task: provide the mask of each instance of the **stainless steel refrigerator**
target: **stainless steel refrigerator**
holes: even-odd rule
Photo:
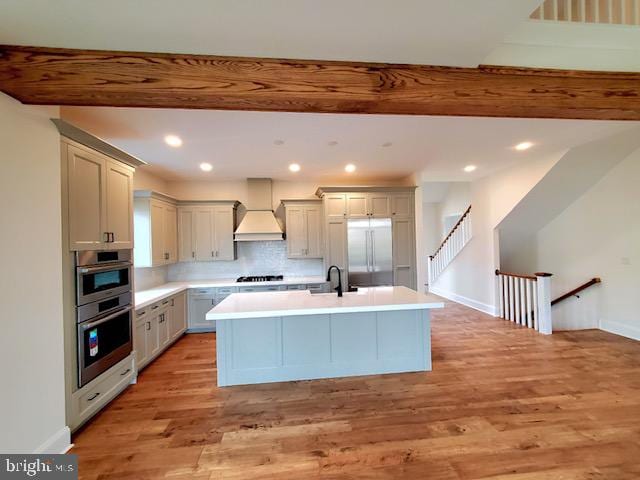
[[[392,222],[390,218],[372,218],[368,219],[348,219],[347,232],[348,260],[348,285],[353,287],[386,286],[393,285],[392,252]]]

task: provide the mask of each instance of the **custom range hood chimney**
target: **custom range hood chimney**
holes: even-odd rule
[[[262,241],[283,240],[283,232],[276,218],[272,209],[272,180],[269,178],[247,178],[248,188],[248,195],[247,210],[245,215],[235,232],[235,241]]]

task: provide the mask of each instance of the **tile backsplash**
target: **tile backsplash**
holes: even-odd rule
[[[211,279],[232,279],[240,276],[255,275],[275,275],[280,274],[290,277],[323,275],[323,259],[287,259],[286,241],[257,241],[255,242],[237,242],[237,260],[233,261],[203,262],[190,262],[173,264],[168,266],[168,281],[200,280]]]
[[[139,291],[149,289],[168,282],[168,266],[161,266],[160,267],[144,268],[134,268],[135,291]]]

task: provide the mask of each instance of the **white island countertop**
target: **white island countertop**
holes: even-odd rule
[[[231,295],[209,311],[206,316],[206,320],[218,320],[277,317],[283,316],[329,314],[380,311],[414,310],[423,309],[443,308],[444,304],[439,298],[431,294],[423,294],[402,286],[382,287],[361,288],[356,292],[345,292],[343,297],[338,297],[336,293],[312,294],[308,291],[291,291],[247,293],[235,293]]]
[[[190,280],[192,281],[171,282],[148,289],[135,292],[135,299],[134,303],[136,309],[141,309],[165,298],[189,289],[220,287],[251,287],[258,286],[263,287],[284,285],[307,284],[319,284],[326,283],[326,278],[319,276],[311,276],[307,277],[286,277],[282,280],[278,281],[260,282],[238,282],[234,279]]]

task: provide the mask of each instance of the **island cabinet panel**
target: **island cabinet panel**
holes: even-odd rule
[[[299,316],[283,317],[283,365],[312,365],[331,361],[331,332],[329,315],[309,315],[305,316]]]
[[[331,315],[331,331],[332,361],[339,364],[367,362],[375,361],[377,357],[377,347],[376,343],[377,337],[375,325],[375,312],[362,312],[364,313],[340,314],[335,314]]]
[[[234,370],[262,369],[276,368],[281,365],[281,322],[279,317],[267,318],[241,319],[234,321],[231,325],[231,339],[233,347],[231,361]]]
[[[388,373],[426,371],[431,369],[430,332],[430,321],[428,308],[397,311],[367,311],[363,312],[289,315],[276,317],[234,318],[217,320],[217,346],[218,385],[223,386]]]

